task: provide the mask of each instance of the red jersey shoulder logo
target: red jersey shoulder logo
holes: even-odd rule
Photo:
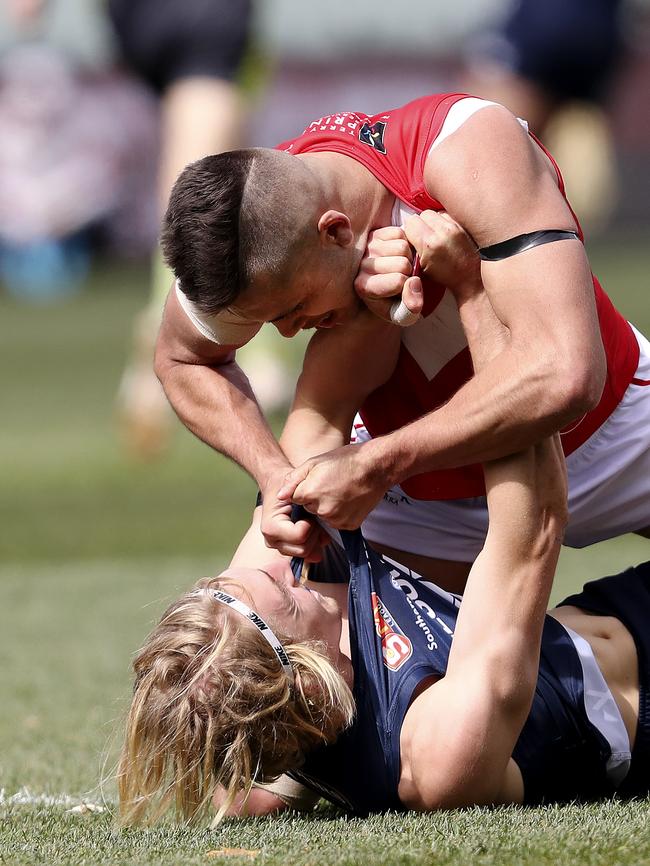
[[[384,142],[385,129],[387,124],[383,121],[378,121],[372,124],[366,121],[361,127],[359,131],[359,140],[363,143],[371,147],[382,154],[386,154],[386,148]]]

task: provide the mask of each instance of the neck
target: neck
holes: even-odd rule
[[[338,153],[324,152],[311,154],[302,154],[298,156],[310,170],[319,183],[325,200],[329,206],[349,215],[355,236],[365,238],[370,230],[390,225],[395,196],[367,169],[353,158]]]

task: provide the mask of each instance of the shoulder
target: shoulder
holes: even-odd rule
[[[429,679],[417,693],[405,717],[400,737],[401,768],[398,792],[400,800],[407,808],[419,811],[429,811],[459,808],[475,805],[491,805],[523,802],[523,777],[512,757],[505,761],[505,767],[492,774],[482,774],[480,781],[473,777],[474,749],[471,726],[463,724],[463,715],[453,711],[458,699],[466,705],[471,699],[471,689],[465,684],[458,688],[444,678]]]
[[[427,191],[464,227],[479,245],[550,225],[575,229],[575,221],[559,185],[559,176],[549,157],[529,134],[526,125],[502,105],[488,103],[470,113],[460,113],[464,102],[459,102],[456,116],[452,116],[448,133],[438,139],[428,153],[424,169],[424,180]]]
[[[431,171],[437,166],[453,167],[464,166],[475,168],[477,162],[506,163],[512,153],[531,152],[534,144],[529,135],[527,125],[501,104],[470,97],[456,102],[450,109],[428,154],[425,169],[425,180],[431,180]]]

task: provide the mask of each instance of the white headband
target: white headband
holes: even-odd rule
[[[265,621],[254,611],[238,599],[220,590],[205,587],[192,594],[204,594],[212,596],[215,600],[231,607],[251,622],[260,632],[271,647],[277,657],[288,680],[290,685],[293,685],[294,678],[290,660],[282,644]]]

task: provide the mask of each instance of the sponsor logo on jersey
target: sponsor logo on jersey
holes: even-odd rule
[[[359,131],[359,140],[363,143],[371,147],[383,155],[387,153],[384,142],[384,136],[387,123],[383,121],[378,121],[373,124],[366,122],[362,125]]]
[[[373,616],[377,635],[381,638],[383,659],[386,667],[393,671],[399,670],[406,661],[411,657],[413,650],[411,641],[406,637],[385,605],[377,594],[373,592],[371,596],[373,608]]]
[[[391,491],[384,492],[384,501],[391,505],[399,506],[401,504],[411,505],[411,502],[409,498],[403,494],[398,494]]]
[[[456,608],[460,607],[461,598],[441,589],[434,584],[420,577],[413,578],[413,573],[409,571],[408,575],[401,567],[393,567],[390,572],[391,582],[394,587],[403,591],[415,617],[415,623],[423,632],[430,652],[438,649],[438,641],[434,632],[427,623],[427,619],[433,622],[438,630],[449,637],[453,637],[453,630],[450,626],[429,603],[419,597],[417,586],[427,587],[433,595],[438,595]],[[397,566],[389,557],[383,557],[386,561]]]
[[[304,130],[303,135],[311,133],[328,132],[333,132],[350,136],[355,137],[358,129],[363,120],[361,116],[351,112],[343,112],[338,114],[328,115],[323,117],[310,123],[308,127]]]

